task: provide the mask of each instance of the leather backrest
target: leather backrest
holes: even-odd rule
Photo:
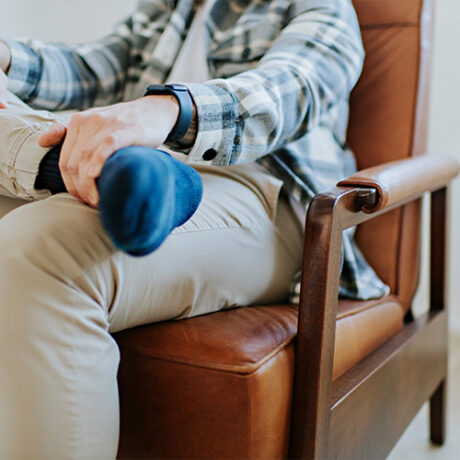
[[[366,55],[363,73],[351,97],[350,121],[348,135],[348,141],[357,158],[359,169],[423,153],[426,145],[428,106],[428,90],[431,48],[431,0],[354,0],[363,38]],[[408,309],[418,283],[420,255],[420,201],[391,212],[360,226],[355,237],[364,254],[379,275],[391,288],[392,293],[398,295]]]

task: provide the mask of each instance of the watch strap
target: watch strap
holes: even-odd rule
[[[194,110],[192,98],[186,86],[178,84],[167,84],[165,85],[149,85],[144,96],[157,95],[173,95],[177,99],[179,106],[179,115],[175,125],[167,137],[166,141],[177,141],[183,138],[190,127],[193,117]]]

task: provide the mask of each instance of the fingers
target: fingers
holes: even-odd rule
[[[80,194],[88,204],[94,207],[98,204],[99,196],[95,180],[100,174],[105,163],[110,156],[118,150],[129,144],[119,141],[124,139],[121,131],[119,131],[116,136],[112,134],[105,136],[103,141],[93,148],[86,149],[81,156],[82,162],[80,169],[79,182],[77,186]]]
[[[69,125],[65,139],[61,149],[59,161],[59,167],[63,181],[66,187],[67,191],[81,201],[84,201],[78,192],[73,178],[78,174],[79,169],[79,165],[74,163],[70,165],[70,160],[74,148],[77,143],[77,141],[79,130],[79,126],[72,120]]]
[[[93,207],[96,207],[99,201],[99,196],[95,180],[89,173],[91,163],[91,159],[94,153],[94,149],[90,147],[81,151],[80,156],[80,164],[78,177],[73,179],[80,195],[86,203]]]
[[[69,192],[80,200],[94,207],[98,205],[99,197],[95,180],[99,176],[106,159],[119,149],[129,144],[132,136],[131,130],[120,128],[114,132],[114,123],[98,112],[88,111],[74,115],[67,129],[67,134],[61,150],[59,166],[65,186]],[[52,139],[54,133],[50,133],[48,138]]]
[[[93,207],[97,207],[99,200],[99,195],[96,184],[95,180],[88,174],[88,163],[81,165],[80,170],[78,186],[80,196],[82,196],[83,200],[91,206]]]
[[[7,107],[7,78],[5,74],[0,69],[0,109],[6,109]]]
[[[60,123],[54,123],[49,130],[39,136],[38,141],[39,145],[44,148],[53,147],[63,142],[67,132],[67,128],[64,124]]]
[[[70,193],[81,201],[89,204],[94,207],[97,205],[99,198],[95,181],[88,173],[89,165],[95,149],[99,142],[101,126],[105,121],[95,111],[79,112],[73,116],[67,129],[67,135],[61,150],[59,166],[63,179],[67,189]]]
[[[101,144],[97,146],[92,155],[88,169],[88,173],[91,178],[95,179],[100,176],[103,167],[108,158],[116,151],[128,145],[124,140],[123,132],[118,131],[117,135],[111,134],[106,136]]]
[[[92,178],[88,183],[87,187],[85,188],[87,189],[86,196],[86,202],[92,207],[96,208],[99,202],[99,193],[97,188],[96,183]]]
[[[97,205],[99,198],[95,180],[99,176],[106,161],[114,152],[129,145],[146,145],[157,146],[161,144],[167,136],[175,122],[171,117],[165,117],[162,110],[153,110],[151,103],[132,101],[102,108],[93,109],[78,113],[73,116],[67,128],[61,124],[55,125],[46,133],[40,137],[40,146],[50,146],[64,138],[60,156],[59,166],[65,186],[69,192],[80,200],[93,206]],[[156,102],[163,108],[164,99]]]

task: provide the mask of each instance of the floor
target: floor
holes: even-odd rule
[[[447,440],[444,446],[440,447],[436,447],[430,444],[428,430],[428,405],[425,404],[397,444],[389,456],[387,460],[418,460],[422,459],[433,460],[455,460],[460,459],[460,392],[458,391],[460,386],[460,337],[451,337],[450,342],[449,376],[448,385],[448,409]]]

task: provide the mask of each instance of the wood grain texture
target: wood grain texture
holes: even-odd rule
[[[421,320],[411,322],[393,339],[364,360],[370,367],[364,369],[359,365],[352,369],[334,384],[335,393],[342,391],[342,402],[331,410],[332,372],[339,275],[339,255],[341,251],[342,231],[422,196],[423,189],[417,195],[401,196],[398,203],[372,214],[363,212],[362,208],[374,200],[375,190],[338,187],[315,197],[307,214],[302,286],[299,308],[299,325],[297,337],[290,458],[320,459],[325,458],[379,458],[387,455],[423,403],[431,397],[447,375],[447,315],[444,309],[446,246],[446,192],[444,186],[433,193],[432,208],[433,213],[431,241],[432,269],[430,314]],[[432,428],[435,440],[442,440],[445,416],[442,394],[432,400],[433,411]],[[355,379],[354,386],[340,388],[350,377],[362,371],[360,378]],[[340,427],[353,430],[340,431]]]
[[[386,457],[420,408],[431,396],[445,378],[447,366],[447,316],[445,312],[427,314],[406,327],[376,352],[370,355],[350,372],[334,383],[334,389],[331,400],[331,418],[328,447],[326,458],[368,458],[377,459]]]

